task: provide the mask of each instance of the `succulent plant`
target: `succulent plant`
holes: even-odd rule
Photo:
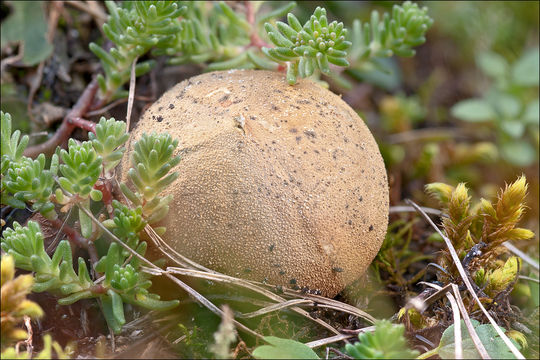
[[[359,342],[352,344],[347,344],[345,348],[345,352],[356,359],[403,359],[414,358],[418,355],[418,351],[409,349],[404,336],[405,329],[403,325],[395,325],[385,319],[376,323],[376,328],[374,332],[363,332],[358,335]]]
[[[109,171],[115,167],[120,161],[125,150],[122,146],[130,136],[126,132],[126,123],[122,121],[116,121],[114,118],[106,119],[102,116],[95,128],[95,133],[89,132],[88,135],[93,147],[98,155],[102,157],[105,171]]]
[[[317,7],[314,13],[303,26],[293,14],[288,14],[288,25],[280,21],[276,22],[277,28],[269,23],[265,23],[265,29],[270,39],[277,47],[269,49],[263,46],[262,51],[273,60],[287,63],[287,79],[290,84],[295,84],[297,75],[303,78],[312,75],[315,69],[319,69],[324,74],[330,74],[329,63],[345,67],[349,65],[346,59],[346,51],[352,44],[346,40],[347,32],[342,23],[335,21],[328,23],[325,8]]]
[[[95,43],[89,43],[90,50],[99,57],[102,62],[105,76],[99,75],[98,80],[102,97],[106,100],[118,95],[117,91],[129,78],[131,65],[135,58],[143,55],[153,47],[164,48],[171,46],[174,40],[179,34],[180,29],[177,18],[183,13],[185,7],[179,7],[175,1],[139,1],[127,2],[121,7],[117,6],[114,1],[105,1],[110,17],[103,27],[104,34],[116,45],[108,52]],[[136,65],[136,74],[141,75],[149,71],[154,63],[153,59]]]
[[[22,158],[24,150],[28,144],[29,138],[27,135],[20,137],[21,133],[19,130],[12,132],[12,122],[11,115],[0,110],[0,122],[1,126],[0,139],[1,140],[0,147],[0,157],[2,162],[1,169],[2,175],[7,168],[10,161],[18,161]]]
[[[64,163],[58,166],[63,176],[59,178],[59,182],[62,188],[72,194],[78,194],[81,198],[85,199],[91,196],[94,200],[99,201],[101,194],[98,190],[92,189],[101,173],[102,169],[102,157],[98,155],[92,145],[92,142],[88,141],[78,144],[72,137],[68,144],[68,152],[64,149],[60,150],[60,156]]]
[[[409,57],[415,54],[413,47],[423,44],[426,40],[424,34],[433,23],[433,19],[428,16],[426,7],[419,8],[417,4],[407,1],[400,5],[395,4],[392,10],[392,15],[385,13],[381,22],[378,11],[371,12],[371,22],[362,24],[358,19],[353,22],[353,50],[351,53],[351,58],[356,59],[367,59],[371,57],[388,57],[394,55]]]
[[[160,197],[159,194],[161,192],[178,177],[178,173],[169,173],[172,168],[178,164],[180,160],[179,156],[172,156],[174,151],[178,144],[178,140],[173,140],[169,134],[144,134],[134,145],[134,150],[131,154],[131,167],[128,172],[129,177],[136,189],[135,193],[130,190],[125,184],[121,185],[123,191],[126,195],[136,206],[142,205],[142,212],[143,216],[148,223],[154,223],[162,219],[167,213],[169,208],[168,204],[171,200],[172,196]]]
[[[57,218],[57,213],[55,212],[54,205],[49,198],[52,193],[55,184],[54,177],[54,173],[45,169],[45,164],[46,160],[44,154],[41,154],[34,160],[25,157],[15,161],[11,161],[2,179],[2,203],[10,205],[17,208],[25,208],[27,202],[32,203],[32,209],[41,213],[47,218],[53,220]],[[58,163],[58,157],[53,157],[52,163]]]

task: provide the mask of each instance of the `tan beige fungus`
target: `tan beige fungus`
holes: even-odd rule
[[[180,141],[176,153],[182,157],[176,169],[181,176],[165,191],[174,195],[169,214],[163,222],[168,229],[163,238],[179,252],[205,266],[230,275],[296,288],[319,289],[325,296],[334,296],[347,285],[362,275],[378,251],[386,233],[388,217],[388,184],[384,165],[375,140],[362,120],[340,97],[308,80],[301,80],[295,86],[288,86],[283,73],[249,70],[233,70],[203,74],[184,81],[169,90],[145,112],[132,134],[130,145],[144,133],[167,132]],[[121,180],[126,180],[125,165]],[[128,148],[124,161],[133,149]]]

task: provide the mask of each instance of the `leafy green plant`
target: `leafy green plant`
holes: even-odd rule
[[[507,161],[516,166],[529,166],[537,159],[539,131],[539,102],[538,98],[539,72],[539,48],[534,48],[524,53],[517,61],[510,65],[505,58],[494,52],[482,52],[477,59],[477,64],[485,75],[491,79],[493,83],[481,98],[466,99],[457,103],[450,109],[453,116],[464,121],[489,125],[495,129],[502,157]]]
[[[142,205],[142,213],[150,224],[161,220],[167,213],[169,208],[168,203],[172,200],[172,196],[160,197],[159,193],[176,179],[178,175],[177,173],[169,173],[170,169],[178,164],[180,160],[179,156],[172,156],[174,150],[177,146],[179,140],[173,140],[169,134],[143,134],[140,140],[134,146],[134,150],[131,157],[131,161],[132,167],[128,170],[128,175],[135,186],[136,192],[131,191],[125,184],[121,185],[122,190],[127,197],[136,205]]]
[[[514,359],[515,357],[508,348],[491,324],[483,324],[473,319],[471,322],[481,341],[484,345],[488,353],[492,358],[505,359]],[[429,353],[433,355],[437,354],[443,359],[451,359],[455,358],[454,323],[444,331],[440,341],[439,346]],[[463,358],[479,358],[481,357],[477,350],[471,337],[470,336],[463,320],[461,320],[461,324],[462,340]],[[518,348],[522,348],[517,342],[512,339],[511,340]]]
[[[350,67],[345,73],[355,79],[362,81],[376,81],[380,77],[380,73],[384,74],[393,71],[385,59],[392,56],[410,57],[415,55],[414,47],[421,45],[426,41],[425,34],[433,23],[433,19],[427,14],[428,10],[425,6],[421,8],[415,3],[407,1],[400,5],[395,4],[392,9],[392,14],[384,13],[381,20],[379,13],[375,10],[371,13],[370,22],[363,23],[357,19],[353,21],[352,28],[350,35],[351,49],[349,57]],[[340,76],[334,76],[333,79],[345,87],[350,87],[352,83]]]
[[[422,44],[426,41],[424,34],[434,22],[428,15],[426,7],[420,8],[414,3],[407,1],[400,5],[394,5],[391,15],[387,13],[384,14],[381,22],[378,11],[372,11],[370,23],[366,23],[362,24],[358,19],[353,22],[353,40],[354,52],[351,52],[351,58],[357,61],[380,57],[389,57],[393,55],[408,57],[416,55],[413,48]]]
[[[253,357],[260,359],[319,359],[319,357],[311,348],[304,344],[294,340],[280,338],[271,336],[267,336],[263,339],[270,345],[262,345],[256,348],[253,352]]]
[[[66,233],[69,239],[60,241],[52,257],[45,252],[42,233],[37,223],[30,221],[23,227],[15,221],[13,228],[4,230],[1,243],[2,249],[13,257],[17,268],[35,272],[35,282],[31,288],[37,292],[47,291],[60,296],[59,304],[69,304],[85,298],[98,298],[102,301],[104,316],[111,329],[116,333],[120,332],[125,321],[123,304],[127,303],[151,309],[167,309],[177,305],[179,301],[160,301],[158,295],[150,293],[148,289],[152,284],[147,274],[140,272],[140,260],[115,243],[110,244],[106,254],[91,265],[95,271],[105,275],[104,280],[92,279],[86,261],[80,257],[77,263],[78,271],[73,270],[72,245],[92,249],[94,240],[103,234],[93,226],[93,219],[86,213],[91,213],[90,199],[99,204],[103,199],[103,192],[96,188],[98,179],[113,168],[119,161],[124,151],[123,145],[126,140],[125,123],[102,118],[88,141],[80,143],[71,138],[67,151],[62,149],[53,155],[49,168],[45,169],[45,155],[41,154],[35,161],[21,154],[29,139],[23,137],[19,143],[20,132],[11,133],[11,116],[2,112],[2,202],[17,207],[24,207],[31,202],[34,210],[39,211],[55,225],[70,229]],[[170,197],[162,198],[158,194],[176,178],[176,173],[168,173],[179,162],[179,158],[171,156],[178,143],[168,135],[151,134],[136,142],[130,173],[135,185],[141,192],[131,193],[138,203],[134,209],[115,200],[111,201],[112,210],[111,218],[100,220],[117,237],[143,257],[146,251],[146,242],[140,242],[140,233],[148,222],[161,218],[167,214]],[[63,205],[62,212],[75,205],[79,210],[80,234],[59,220],[54,205]],[[111,181],[104,177],[101,181]],[[56,177],[59,169],[61,176]]]
[[[345,58],[347,54],[346,50],[351,46],[351,42],[344,40],[348,33],[343,24],[336,21],[328,23],[325,8],[317,7],[310,19],[303,26],[293,14],[288,13],[288,25],[282,22],[276,22],[277,28],[269,23],[265,23],[265,29],[270,39],[277,47],[270,49],[263,46],[262,51],[270,58],[275,61],[287,64],[287,81],[291,84],[296,83],[296,76],[304,77],[311,76],[316,68],[326,75],[330,73],[330,64],[347,67],[349,63]]]
[[[382,320],[376,323],[376,328],[374,332],[363,332],[358,335],[359,342],[352,344],[347,344],[345,348],[346,353],[356,359],[399,359],[414,358],[418,355],[418,351],[409,349],[406,341],[403,335],[405,330],[404,325],[396,325],[386,320]]]
[[[88,135],[96,154],[100,156],[105,170],[107,172],[116,167],[120,161],[124,153],[124,149],[122,146],[130,136],[126,132],[126,122],[116,121],[114,118],[106,119],[102,117],[95,127],[95,133],[91,132]]]
[[[166,48],[172,45],[179,33],[180,28],[177,18],[183,14],[185,9],[173,1],[138,1],[126,2],[122,7],[118,7],[114,1],[105,1],[110,17],[103,27],[104,34],[116,45],[107,52],[95,43],[89,43],[90,50],[99,57],[102,63],[105,76],[99,75],[98,80],[102,97],[108,99],[123,94],[116,94],[117,90],[129,79],[131,66],[134,60],[148,52],[152,48]],[[140,76],[150,70],[155,62],[151,60],[136,64],[135,73]]]
[[[106,1],[110,16],[104,27],[105,34],[115,45],[109,52],[92,42],[89,47],[102,61],[105,75],[98,78],[102,98],[109,99],[123,94],[116,91],[128,80],[129,69],[134,60],[151,50],[154,55],[167,55],[169,64],[206,63],[209,70],[221,70],[235,68],[258,68],[272,70],[286,69],[288,82],[294,85],[297,77],[330,75],[332,66],[348,67],[351,62],[354,70],[350,74],[357,76],[384,67],[377,59],[393,56],[414,56],[414,48],[425,41],[425,33],[433,21],[427,14],[427,9],[410,2],[394,6],[392,15],[385,14],[381,22],[376,11],[372,13],[371,23],[362,24],[359,20],[355,20],[351,36],[342,22],[329,22],[324,8],[318,7],[306,22],[302,23],[290,12],[295,6],[294,2],[288,3],[268,13],[259,13],[260,3],[248,4],[242,10],[234,9],[224,2],[209,3],[205,2],[158,2],[154,1],[126,2],[119,6],[112,1]],[[145,74],[153,65],[153,60],[137,64],[136,75]],[[275,20],[286,14],[288,24]],[[265,38],[277,47],[272,48],[266,43]],[[351,56],[347,52],[352,44]]]
[[[63,296],[57,301],[62,305],[68,305],[85,298],[101,298],[105,317],[109,325],[116,333],[120,332],[122,326],[125,322],[123,304],[125,302],[152,309],[167,309],[177,305],[179,301],[160,301],[158,295],[148,293],[146,289],[152,285],[145,275],[137,270],[139,263],[133,259],[126,266],[122,265],[127,257],[123,255],[116,243],[111,244],[107,253],[96,266],[96,271],[105,272],[105,281],[100,285],[91,280],[87,266],[83,259],[79,257],[77,274],[73,268],[71,247],[68,241],[64,240],[60,242],[52,258],[46,254],[43,244],[43,237],[38,224],[30,220],[24,228],[15,221],[13,229],[6,229],[2,238],[2,249],[14,257],[18,267],[22,269],[35,272],[36,282],[32,288],[36,292],[46,291]],[[143,256],[146,249],[146,245],[137,247],[138,252]]]

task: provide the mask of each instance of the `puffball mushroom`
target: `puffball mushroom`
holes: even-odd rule
[[[295,288],[319,289],[323,295],[332,297],[362,275],[378,251],[385,236],[388,220],[388,185],[384,164],[375,141],[362,119],[338,96],[309,80],[300,80],[294,87],[287,84],[284,73],[248,70],[232,70],[207,73],[185,80],[168,91],[146,111],[131,134],[131,140],[123,160],[122,180],[127,181],[127,163],[135,141],[144,133],[167,132],[180,141],[176,153],[182,157],[176,169],[180,176],[163,192],[174,196],[168,216],[159,224],[168,228],[162,238],[177,251],[204,266],[233,276]]]

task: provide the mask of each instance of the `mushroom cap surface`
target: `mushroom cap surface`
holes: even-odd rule
[[[294,86],[288,85],[282,73],[258,70],[232,70],[201,74],[184,81],[169,90],[146,111],[133,131],[123,160],[121,180],[127,181],[127,163],[135,141],[144,133],[167,132],[180,141],[175,153],[182,157],[176,169],[180,176],[162,194],[173,194],[169,215],[159,223],[168,229],[162,238],[180,253],[208,268],[238,277],[296,288],[319,289],[323,295],[332,297],[363,274],[379,250],[387,230],[389,199],[387,177],[383,161],[374,138],[360,117],[340,97],[309,80],[301,80]]]

